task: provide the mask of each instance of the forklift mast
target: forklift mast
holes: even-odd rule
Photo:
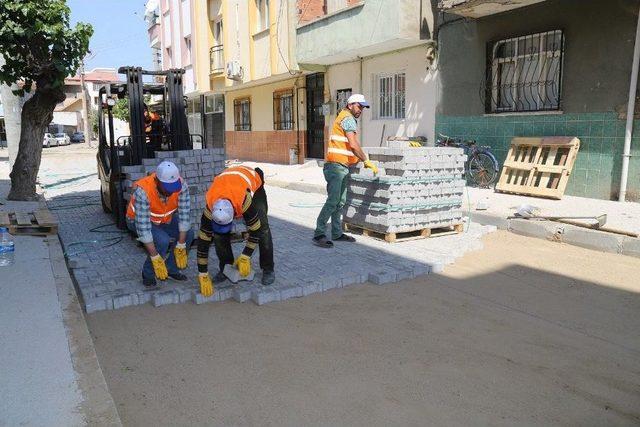
[[[182,85],[184,70],[180,69],[172,69],[165,71],[147,71],[139,67],[119,67],[118,73],[126,75],[126,81],[130,119],[131,141],[131,164],[141,164],[143,158],[147,157],[144,112],[144,90],[143,75],[164,76],[165,94],[170,113],[169,120],[170,130],[168,136],[170,150],[187,150],[193,148],[189,132]]]

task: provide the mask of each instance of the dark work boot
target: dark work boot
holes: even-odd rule
[[[184,281],[188,280],[188,277],[185,275],[179,272],[175,273],[169,273],[169,277],[177,281]]]
[[[145,276],[143,274],[142,279],[143,285],[147,288],[151,288],[157,286],[157,281],[155,277],[147,278],[143,277]]]
[[[216,285],[224,282],[229,279],[227,277],[222,271],[218,271],[218,273],[213,277],[213,281]]]
[[[265,286],[268,286],[273,284],[275,280],[275,273],[272,271],[266,272],[268,271],[263,271],[262,279],[261,283]]]

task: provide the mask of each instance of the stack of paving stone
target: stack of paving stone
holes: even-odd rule
[[[465,186],[464,173],[465,162],[467,158],[462,149],[445,147],[426,147],[416,148],[410,147],[408,141],[388,141],[389,147],[365,148],[370,158],[380,168],[377,176],[362,166],[352,168],[344,216],[345,222],[363,229],[380,233],[399,233],[452,226],[463,223],[462,198]]]
[[[179,168],[181,175],[188,183],[191,201],[191,222],[194,230],[199,229],[201,215],[205,204],[205,195],[215,175],[221,173],[225,165],[225,155],[223,148],[205,149],[155,152],[156,158],[143,159],[143,165],[133,166],[123,166],[122,171],[125,175],[124,184],[125,188],[124,199],[129,200],[132,194],[132,186],[134,182],[155,171],[158,164],[165,160],[173,162]]]

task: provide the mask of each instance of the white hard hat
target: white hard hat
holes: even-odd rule
[[[360,94],[353,94],[347,99],[347,104],[357,103],[366,108],[370,107],[369,103],[365,99],[364,95]]]
[[[156,176],[160,182],[164,190],[169,193],[172,193],[180,191],[182,187],[182,184],[180,178],[179,170],[175,164],[169,161],[162,161],[157,167],[156,172]]]
[[[214,202],[211,210],[212,212],[212,228],[216,233],[223,234],[230,232],[234,216],[234,209],[231,203],[228,199],[219,199]]]

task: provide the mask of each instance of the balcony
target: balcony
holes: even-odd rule
[[[468,18],[479,18],[500,13],[538,3],[546,0],[441,0],[439,4],[440,9],[444,12],[459,15]]]
[[[223,45],[219,44],[214,46],[210,48],[210,74],[216,74],[224,72],[225,65],[224,60],[224,54]]]
[[[297,61],[302,68],[311,69],[318,65],[323,66],[356,60],[360,57],[375,55],[391,51],[415,46],[425,43],[430,36],[427,22],[433,22],[433,11],[428,0],[396,0],[390,8],[389,2],[384,0],[368,0],[357,2],[349,2],[348,6],[323,15],[298,26],[296,31]]]

